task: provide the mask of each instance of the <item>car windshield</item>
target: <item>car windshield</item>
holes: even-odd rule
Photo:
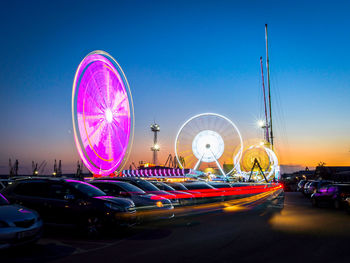
[[[188,183],[190,184],[186,184],[185,187],[190,190],[195,189],[215,189],[215,188],[207,184],[203,183]]]
[[[90,197],[106,196],[106,193],[105,193],[96,187],[84,182],[72,180],[67,180],[68,183],[76,189],[82,193]]]
[[[126,192],[140,194],[145,194],[145,192],[141,189],[138,187],[128,183],[124,182],[119,182],[116,184],[125,190]]]
[[[210,185],[216,188],[229,188],[232,186],[228,184],[215,183],[213,183]]]
[[[162,182],[152,182],[155,186],[162,190],[169,191],[174,191],[176,190],[172,187]]]
[[[136,185],[140,187],[142,190],[149,191],[157,191],[161,190],[149,182],[142,180],[138,180],[134,182],[136,183]]]
[[[8,205],[9,203],[5,197],[1,194],[0,195],[0,205]]]
[[[176,190],[188,190],[183,184],[179,183],[173,183],[169,185]]]

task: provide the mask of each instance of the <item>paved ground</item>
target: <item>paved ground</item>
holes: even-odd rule
[[[88,239],[68,228],[47,228],[44,238],[36,245],[26,248],[11,250],[3,253],[0,258],[0,262],[82,262],[86,263],[91,262],[333,262],[350,262],[350,215],[343,211],[336,211],[332,209],[311,207],[309,200],[302,197],[300,193],[286,193],[284,208],[280,211],[278,204],[267,201],[259,205],[244,207],[231,207],[227,209],[205,214],[192,215],[161,222],[145,224],[121,233],[111,233],[97,239]]]

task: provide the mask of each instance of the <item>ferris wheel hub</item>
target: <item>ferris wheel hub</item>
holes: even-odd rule
[[[108,123],[111,123],[113,120],[113,115],[112,111],[108,108],[105,113],[105,118]]]
[[[224,142],[222,138],[217,132],[210,130],[206,130],[199,132],[195,137],[192,143],[192,148],[193,152],[197,159],[202,161],[203,162],[213,162],[221,157],[224,151]]]

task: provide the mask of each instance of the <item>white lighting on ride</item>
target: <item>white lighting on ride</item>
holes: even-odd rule
[[[197,158],[203,162],[213,162],[221,157],[224,151],[224,142],[222,138],[217,132],[209,130],[204,130],[196,135],[192,143],[192,149],[194,154]]]
[[[251,171],[243,171],[241,165],[240,161],[244,162],[248,160],[245,160],[246,156],[249,156],[250,161],[252,165],[253,163],[255,158],[261,161],[261,154],[262,154],[261,150],[263,150],[264,154],[268,160],[268,165],[266,166],[262,163],[259,164],[263,167],[263,171],[267,179],[267,180],[272,181],[270,180],[274,179],[278,180],[280,175],[280,169],[277,156],[276,156],[275,152],[270,149],[263,144],[259,143],[259,145],[254,145],[247,148],[243,151],[243,155],[242,160],[238,159],[238,156],[234,158],[234,163],[238,174],[242,176],[246,179],[248,179]],[[251,151],[250,155],[245,155],[245,153],[249,151]],[[262,178],[259,180],[262,182],[266,179]],[[255,151],[255,156],[254,154]]]
[[[108,123],[111,123],[113,120],[113,115],[112,111],[108,108],[105,113],[105,118]]]
[[[180,128],[177,134],[174,146],[176,158],[181,168],[184,168],[185,164],[184,160],[186,159],[186,168],[191,168],[195,172],[200,169],[201,163],[211,163],[219,169],[221,174],[225,177],[233,173],[236,167],[232,167],[232,169],[228,171],[224,171],[223,167],[223,163],[229,163],[235,161],[232,159],[240,160],[243,150],[243,142],[241,134],[235,124],[228,118],[222,115],[214,113],[203,113],[194,116],[187,120]]]

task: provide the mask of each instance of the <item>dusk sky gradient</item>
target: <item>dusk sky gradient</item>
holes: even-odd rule
[[[19,159],[21,173],[30,173],[32,159],[39,163],[45,160],[49,163],[45,172],[52,172],[54,159],[62,159],[64,172],[71,172],[75,169],[78,158],[72,131],[71,102],[74,73],[81,60],[92,50],[104,50],[113,56],[122,67],[129,82],[134,101],[135,113],[135,139],[130,161],[151,161],[152,134],[149,127],[155,120],[160,126],[160,160],[164,162],[169,153],[174,153],[173,145],[176,133],[182,123],[195,114],[206,112],[213,112],[225,115],[236,123],[246,141],[264,135],[256,125],[257,120],[263,116],[263,105],[259,56],[265,57],[265,45],[264,24],[268,23],[271,84],[276,147],[281,164],[299,167],[314,166],[321,161],[329,165],[350,165],[350,1],[147,1],[2,1],[0,12],[0,47],[2,52],[0,62],[0,108],[2,123],[0,131],[0,173],[8,173],[8,158]]]

